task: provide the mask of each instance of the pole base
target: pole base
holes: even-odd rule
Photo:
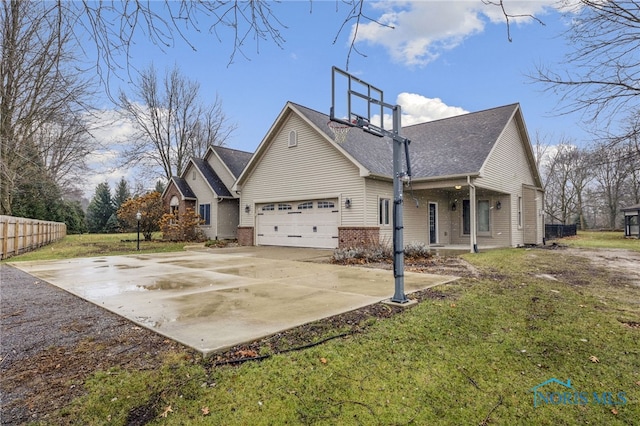
[[[403,302],[395,301],[391,298],[390,299],[386,299],[381,302],[384,304],[392,306],[405,307],[407,307],[412,306],[418,303],[417,300],[413,299],[407,299]]]

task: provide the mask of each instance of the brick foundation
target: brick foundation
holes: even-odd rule
[[[367,247],[379,245],[379,227],[338,227],[339,241],[339,248]]]
[[[245,227],[239,226],[237,229],[237,237],[238,245],[243,246],[255,246],[254,237],[254,227]]]

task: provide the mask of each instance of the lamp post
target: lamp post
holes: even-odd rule
[[[139,252],[140,248],[140,221],[142,216],[140,211],[139,210],[136,214],[137,224],[137,249]]]

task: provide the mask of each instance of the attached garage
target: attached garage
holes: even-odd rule
[[[338,248],[339,207],[337,198],[329,200],[306,200],[291,202],[283,202],[259,204],[256,207],[256,245],[262,245],[325,248]]]

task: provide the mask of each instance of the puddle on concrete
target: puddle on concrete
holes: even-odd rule
[[[123,270],[130,269],[137,269],[142,267],[142,265],[134,265],[122,264],[121,264],[114,265],[115,268]]]

